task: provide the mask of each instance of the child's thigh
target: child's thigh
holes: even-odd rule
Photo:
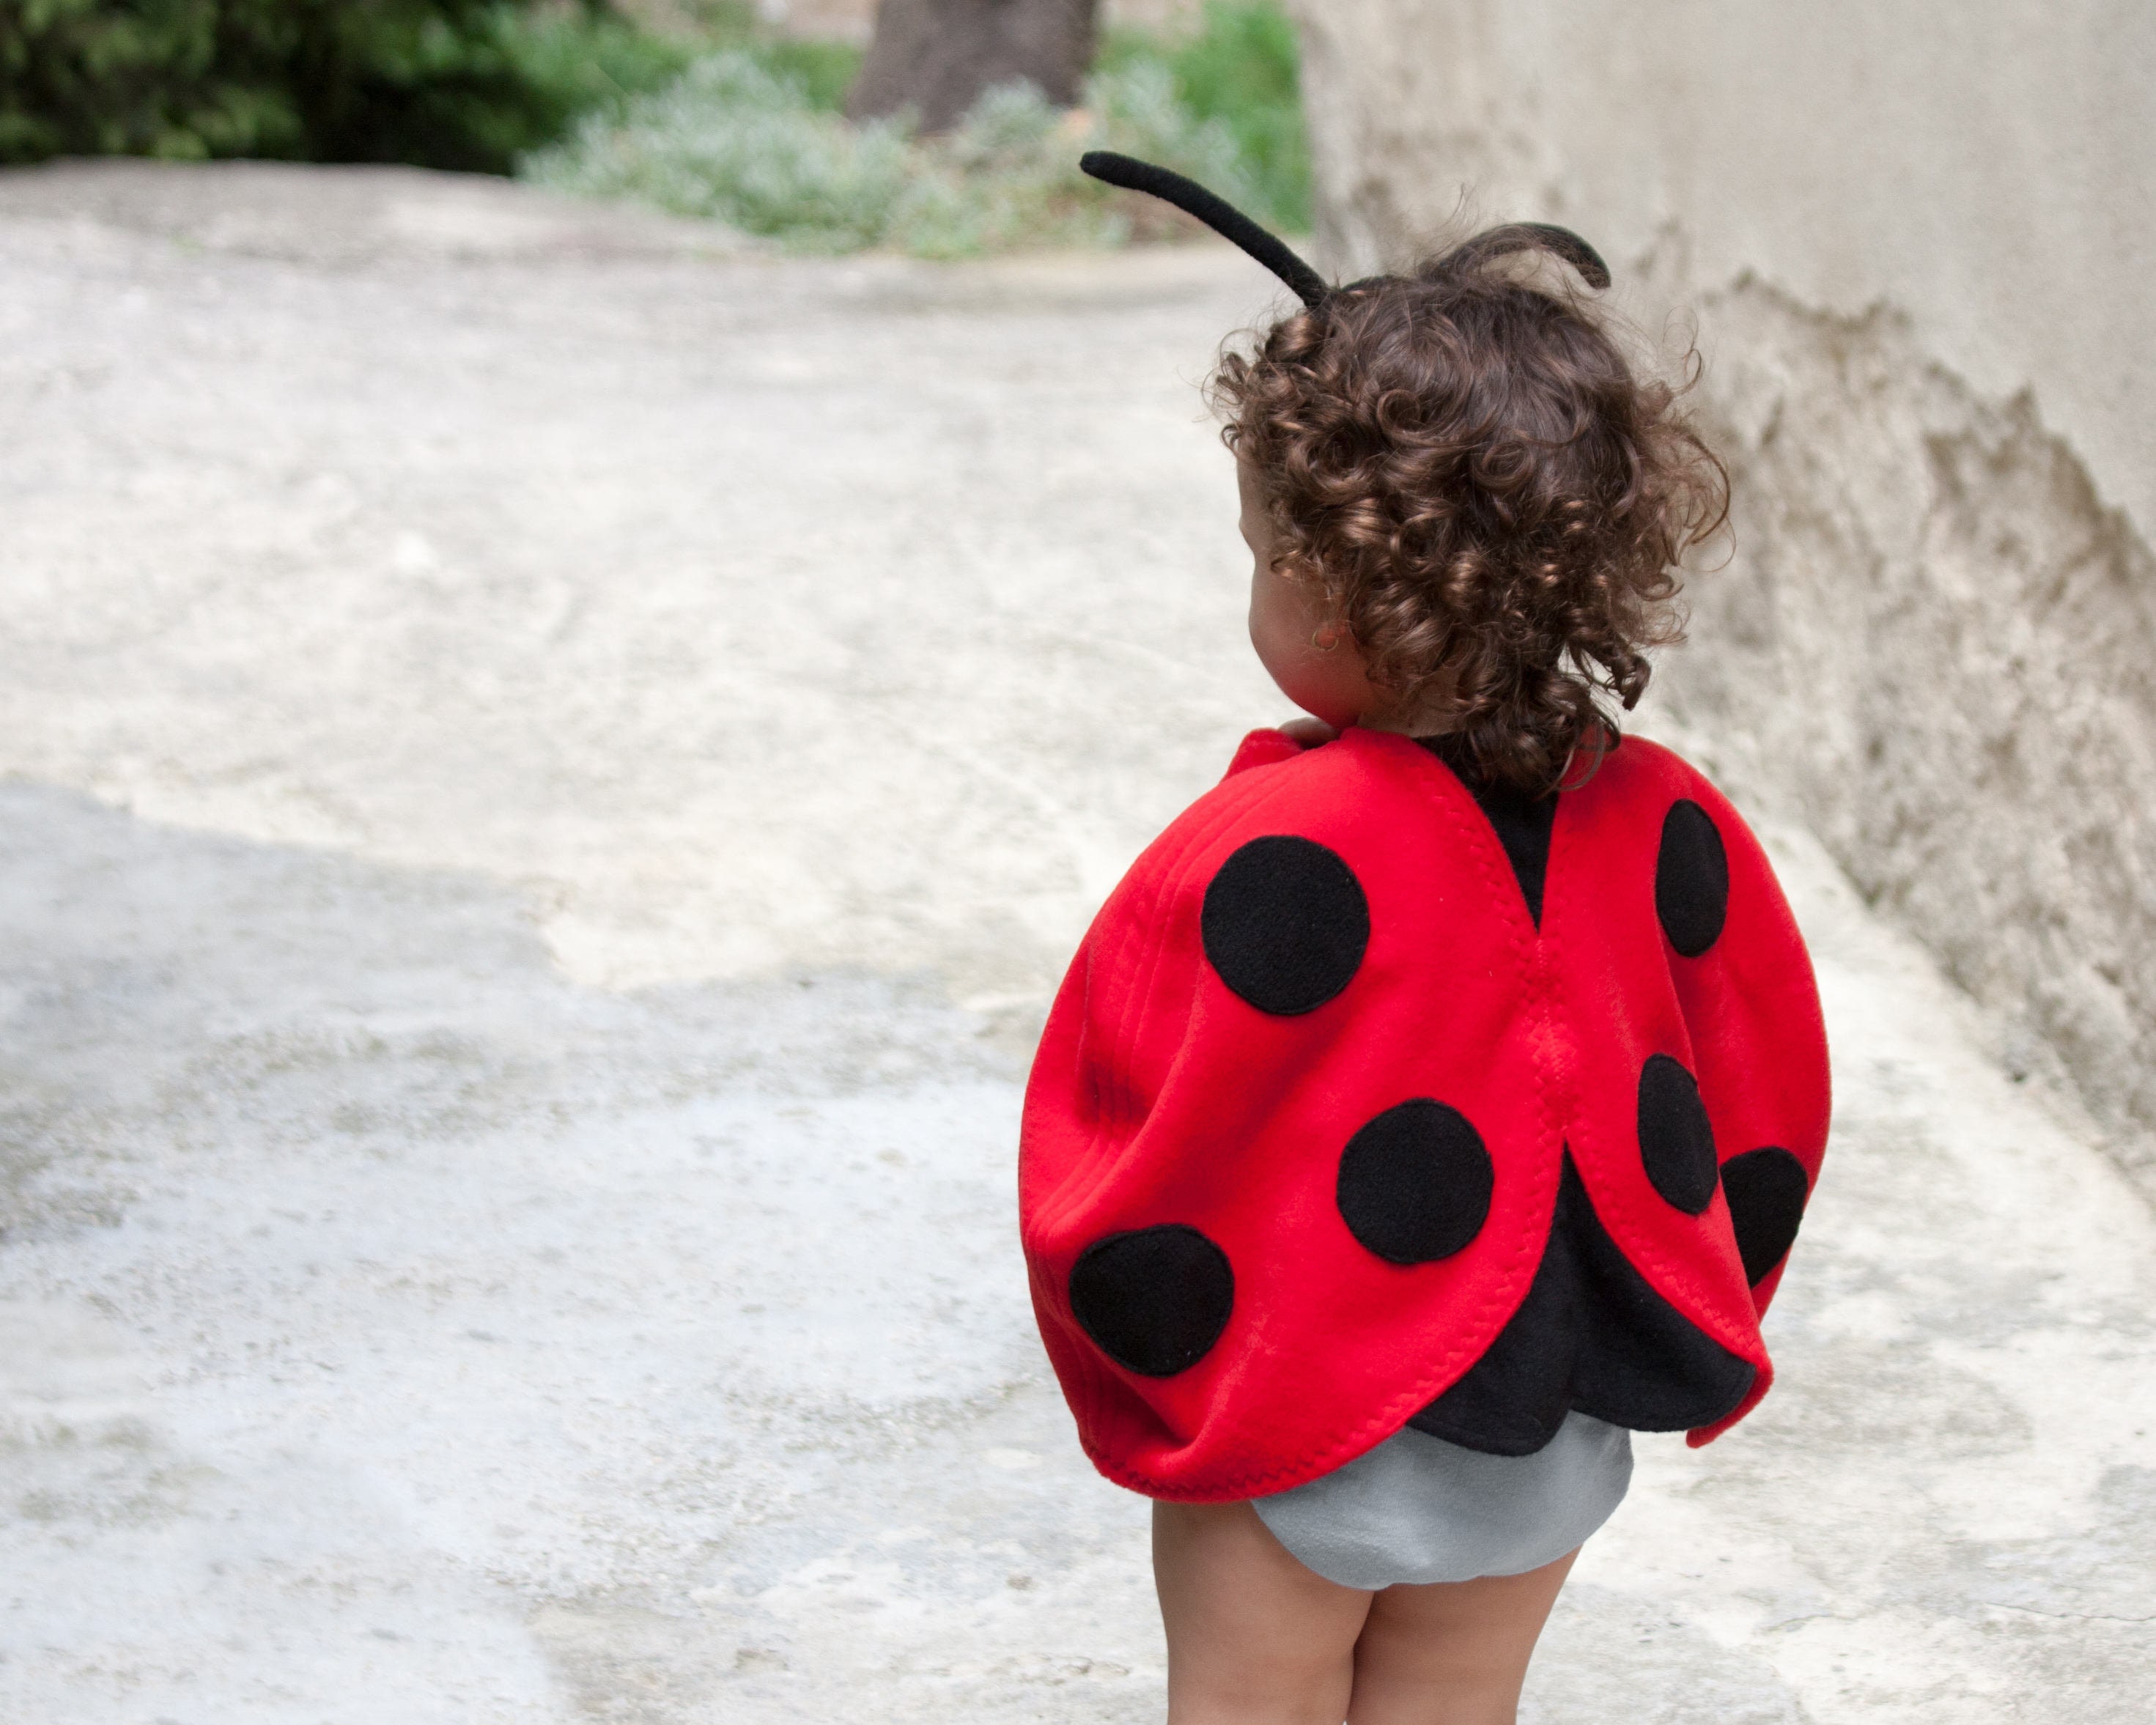
[[[1247,1503],[1207,1505],[1154,1504],[1153,1563],[1168,1648],[1169,1725],[1340,1725],[1353,1681],[1354,1651],[1373,1598],[1368,1592],[1339,1586],[1314,1574],[1286,1552]]]
[[[1349,1725],[1512,1725],[1526,1671],[1539,1635],[1578,1551],[1542,1568],[1515,1577],[1488,1577],[1465,1583],[1392,1586],[1377,1594],[1357,1648]]]

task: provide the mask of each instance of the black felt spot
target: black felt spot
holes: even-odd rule
[[[1809,1184],[1804,1167],[1795,1155],[1783,1147],[1769,1146],[1743,1153],[1722,1165],[1720,1176],[1748,1281],[1756,1286],[1783,1260],[1797,1238],[1809,1195]]]
[[[1549,1243],[1527,1296],[1488,1349],[1456,1384],[1408,1421],[1418,1430],[1485,1453],[1516,1455],[1534,1453],[1548,1444],[1571,1409],[1635,1430],[1675,1430],[1714,1424],[1735,1409],[1751,1389],[1755,1369],[1694,1327],[1654,1291],[1603,1228],[1569,1153],[1566,1153]]]
[[[1213,1347],[1226,1325],[1234,1304],[1234,1276],[1223,1250],[1198,1230],[1183,1224],[1167,1224],[1106,1235],[1086,1247],[1075,1263],[1069,1279],[1070,1302],[1081,1326],[1108,1357],[1134,1373],[1150,1377],[1170,1377],[1194,1365]]]
[[[1532,921],[1539,926],[1558,798],[1555,792],[1537,797],[1507,783],[1488,779],[1477,771],[1471,752],[1455,734],[1414,739],[1450,768],[1475,799],[1501,844],[1521,889]]]
[[[1487,1218],[1494,1183],[1494,1166],[1478,1132],[1460,1111],[1435,1101],[1418,1098],[1378,1113],[1353,1136],[1341,1157],[1336,1190],[1339,1211],[1353,1236],[1369,1251],[1395,1264],[1409,1265],[1440,1260],[1460,1250],[1474,1239]]]
[[[1236,850],[1224,863],[1205,891],[1200,929],[1207,957],[1226,985],[1250,1004],[1271,1014],[1292,1015],[1309,1012],[1338,995],[1353,978],[1367,947],[1370,927],[1367,899],[1353,873],[1336,852],[1312,840],[1288,834],[1256,838]]]
[[[1727,855],[1718,829],[1705,809],[1691,799],[1680,799],[1671,806],[1664,821],[1658,853],[1655,888],[1656,914],[1672,947],[1682,956],[1696,957],[1707,951],[1722,933],[1727,914],[1729,884]]]
[[[1717,1180],[1717,1153],[1710,1120],[1692,1075],[1676,1059],[1659,1054],[1650,1056],[1641,1069],[1637,1097],[1637,1132],[1641,1156],[1648,1177],[1658,1193],[1674,1207],[1695,1215],[1703,1213],[1712,1200]]]

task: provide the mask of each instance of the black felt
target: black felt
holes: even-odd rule
[[[1315,307],[1327,297],[1332,290],[1316,270],[1283,242],[1209,189],[1170,170],[1115,152],[1093,150],[1081,156],[1080,167],[1086,174],[1107,183],[1158,198],[1179,208],[1214,230],[1278,276],[1309,306]]]
[[[1475,799],[1503,848],[1535,925],[1539,926],[1558,794],[1532,795],[1503,781],[1487,778],[1476,769],[1471,752],[1456,736],[1445,735],[1415,739],[1450,768]]]
[[[1108,1357],[1137,1374],[1169,1377],[1194,1366],[1214,1345],[1226,1325],[1234,1304],[1234,1278],[1229,1261],[1220,1248],[1194,1228],[1178,1224],[1112,1234],[1095,1241],[1081,1253],[1070,1274],[1068,1291],[1074,1315],[1086,1332]]]
[[[1726,919],[1730,881],[1726,852],[1715,822],[1697,802],[1681,798],[1672,804],[1664,820],[1658,852],[1655,889],[1656,914],[1672,947],[1682,956],[1693,958],[1705,953],[1720,936]]]
[[[1718,1178],[1717,1159],[1711,1122],[1692,1075],[1676,1059],[1657,1053],[1644,1062],[1638,1086],[1636,1127],[1640,1153],[1650,1181],[1664,1199],[1677,1209],[1697,1216],[1710,1204]]]
[[[1419,1099],[1402,1103],[1378,1114],[1352,1137],[1341,1158],[1335,1194],[1342,1218],[1358,1241],[1378,1257],[1402,1266],[1429,1262],[1452,1255],[1472,1241],[1487,1218],[1494,1183],[1494,1168],[1480,1134],[1460,1112],[1435,1100]]]
[[[1791,1152],[1770,1145],[1744,1153],[1722,1164],[1720,1176],[1748,1281],[1756,1286],[1784,1259],[1798,1235],[1809,1195],[1809,1183],[1803,1165]]]
[[[1476,1450],[1512,1456],[1533,1453],[1546,1445],[1570,1410],[1640,1431],[1676,1430],[1713,1424],[1735,1409],[1752,1387],[1754,1368],[1707,1337],[1661,1297],[1629,1262],[1603,1227],[1568,1152],[1548,1245],[1526,1299],[1478,1362],[1451,1388],[1408,1420],[1416,1429]]]
[[[1335,852],[1314,841],[1289,834],[1251,839],[1228,857],[1207,888],[1201,911],[1201,935],[1207,958],[1226,986],[1253,1006],[1276,1015],[1296,1015],[1312,1010],[1342,993],[1358,969],[1370,935],[1368,900],[1351,869]]]

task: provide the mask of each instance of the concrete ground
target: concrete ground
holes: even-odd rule
[[[1224,250],[950,266],[771,259],[692,228],[418,173],[129,165],[0,175],[0,1718],[85,1725],[429,1725],[461,1722],[1143,1721],[1160,1715],[1142,1505],[1090,1474],[1033,1339],[1012,1233],[1010,1158],[1025,1042],[1088,911],[1143,839],[1216,773],[1240,730],[1280,713],[1242,645],[1231,477],[1193,391],[1219,336],[1265,308],[1265,280]],[[1767,828],[1819,957],[1837,1058],[1838,1127],[1826,1178],[1769,1329],[1783,1384],[1748,1424],[1705,1452],[1645,1440],[1634,1495],[1585,1555],[1546,1638],[1523,1717],[1541,1725],[2148,1725],[2156,1702],[2156,1220],[2054,1099],[1984,1065],[1968,1007],[1856,900],[1764,784],[1736,785]]]

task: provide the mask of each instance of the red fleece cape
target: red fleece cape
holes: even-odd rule
[[[1538,925],[1491,817],[1444,762],[1411,739],[1357,729],[1306,753],[1278,732],[1254,732],[1226,777],[1142,854],[1094,921],[1055,1004],[1027,1089],[1020,1158],[1021,1228],[1041,1332],[1091,1457],[1107,1478],[1153,1497],[1219,1502],[1284,1491],[1341,1466],[1412,1420],[1441,1435],[1500,1430],[1474,1413],[1523,1396],[1707,1442],[1757,1404],[1772,1375],[1758,1327],[1825,1147],[1830,1088],[1818,996],[1801,937],[1759,845],[1726,799],[1674,753],[1631,738],[1556,802]]]

